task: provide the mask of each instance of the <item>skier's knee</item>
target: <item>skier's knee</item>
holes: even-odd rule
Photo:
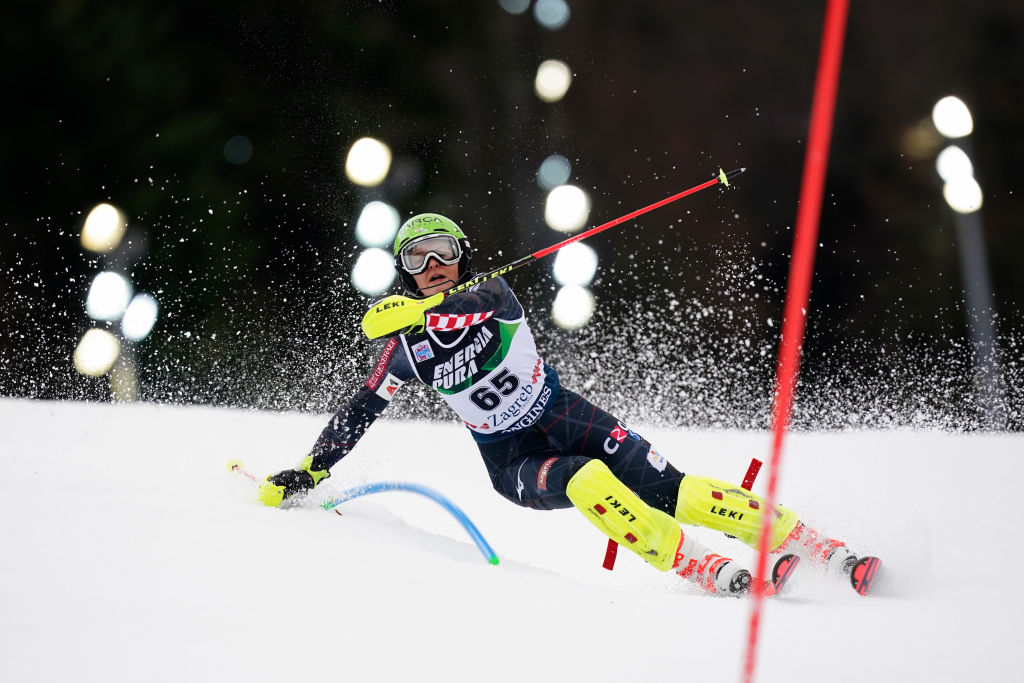
[[[508,500],[522,507],[540,510],[564,509],[573,505],[565,493],[569,480],[589,460],[580,456],[542,458],[527,458],[512,465],[496,476],[492,477],[492,483],[496,491]]]
[[[632,551],[662,572],[672,568],[681,538],[681,531],[677,523],[667,514],[648,505],[613,475],[606,464],[598,460],[589,460],[578,470],[567,484],[567,495],[574,505],[600,530],[610,538]]]
[[[674,517],[681,522],[715,529],[740,540],[751,547],[757,546],[766,502],[762,497],[728,482],[695,475],[685,475],[680,485]],[[776,504],[770,550],[774,550],[779,547],[798,523],[796,512]]]

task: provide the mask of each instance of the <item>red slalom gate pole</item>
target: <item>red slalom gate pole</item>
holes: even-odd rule
[[[789,424],[799,370],[800,352],[803,340],[827,164],[849,0],[829,0],[826,8],[801,189],[783,319],[773,409],[773,443],[768,467],[769,479],[766,501],[766,509],[760,533],[743,681],[751,683],[756,666],[756,654],[764,595],[761,589],[766,571],[773,516],[766,512],[774,509],[783,441]],[[752,485],[757,469],[753,461],[744,482]]]

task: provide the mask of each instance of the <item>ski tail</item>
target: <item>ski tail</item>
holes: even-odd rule
[[[850,574],[851,584],[858,594],[865,596],[869,594],[875,586],[881,565],[881,561],[878,557],[870,556],[866,556],[859,559],[854,565]]]
[[[767,597],[775,596],[782,592],[790,580],[796,568],[800,562],[800,558],[794,554],[785,554],[778,559],[775,564],[772,571],[772,577],[770,582],[766,582],[765,593]]]

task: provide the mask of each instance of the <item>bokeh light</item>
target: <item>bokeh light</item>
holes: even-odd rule
[[[585,225],[589,217],[590,205],[589,196],[579,187],[572,185],[560,185],[549,192],[545,206],[545,221],[552,229],[564,232],[571,232],[579,229]]]
[[[132,297],[132,287],[126,278],[120,274],[112,271],[104,271],[97,274],[92,282],[87,295],[86,304],[86,313],[95,320],[106,321],[112,321],[119,320],[123,315]]]
[[[372,201],[364,206],[357,220],[355,232],[358,241],[364,246],[382,247],[391,243],[395,236],[400,224],[400,217],[397,209],[384,201]]]
[[[538,0],[534,5],[534,15],[535,19],[540,25],[549,30],[556,30],[562,28],[568,23],[570,16],[570,10],[568,4],[563,0]]]
[[[538,184],[543,190],[548,191],[559,185],[566,183],[571,176],[571,164],[563,155],[555,154],[547,157],[541,164],[538,170],[537,177]]]
[[[561,285],[573,285],[584,286],[589,284],[593,280],[598,264],[598,254],[589,246],[581,242],[577,242],[564,247],[558,251],[553,265],[553,275],[557,283]]]
[[[546,60],[538,67],[534,84],[535,92],[540,99],[546,102],[556,102],[564,97],[572,82],[572,74],[567,64],[559,60]]]
[[[79,342],[73,354],[73,364],[78,372],[86,376],[98,377],[107,373],[113,366],[120,354],[120,343],[114,335],[107,331],[97,328],[92,328],[85,333]]]
[[[396,276],[393,257],[389,252],[379,248],[368,248],[360,255],[352,271],[351,280],[354,286],[362,293],[374,295],[383,293],[390,287]]]
[[[581,328],[589,322],[595,310],[595,298],[588,288],[577,285],[565,285],[559,289],[552,306],[552,317],[556,325],[564,329],[573,330]]]
[[[373,138],[365,137],[357,140],[350,149],[346,158],[345,171],[348,178],[355,184],[371,187],[378,185],[383,181],[389,171],[392,159],[391,149],[385,143]]]
[[[943,181],[948,182],[967,177],[973,177],[973,164],[965,152],[955,145],[950,145],[941,151],[936,158],[936,171]]]
[[[983,197],[981,187],[973,177],[960,177],[945,183],[943,187],[943,196],[947,203],[954,211],[964,214],[975,212],[982,207]]]
[[[158,304],[154,297],[145,293],[141,293],[134,296],[125,310],[121,323],[123,335],[128,339],[134,341],[140,341],[148,336],[156,322],[158,313]]]
[[[507,12],[514,15],[519,15],[527,11],[530,4],[530,0],[498,0],[499,5]]]
[[[117,247],[121,241],[127,229],[127,219],[122,211],[109,203],[100,203],[93,208],[86,217],[81,234],[81,243],[84,248],[97,253],[106,253]]]
[[[966,104],[956,96],[947,96],[938,101],[933,108],[932,116],[935,127],[943,135],[948,138],[960,138],[971,134],[973,130],[973,118]]]
[[[249,138],[243,135],[237,135],[230,138],[226,143],[223,150],[223,154],[226,160],[235,165],[241,165],[247,163],[251,158],[253,154],[253,145]]]

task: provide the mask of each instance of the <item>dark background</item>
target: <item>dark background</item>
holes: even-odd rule
[[[555,288],[547,262],[517,272],[510,280],[530,312],[540,346],[565,381],[632,419],[701,426],[765,426],[825,3],[571,2],[571,20],[557,32],[541,28],[529,13],[511,16],[494,1],[242,3],[180,4],[140,0],[130,3],[7,3],[3,23],[5,105],[0,180],[5,198],[0,250],[0,394],[50,399],[108,399],[108,380],[79,377],[69,362],[77,340],[91,324],[84,312],[85,292],[104,259],[84,251],[77,240],[85,214],[99,201],[113,202],[129,214],[131,280],[162,304],[157,327],[137,348],[142,400],[330,411],[367,373],[371,349],[356,325],[368,301],[348,283],[355,257],[354,220],[368,194],[344,178],[344,157],[353,140],[368,134],[388,142],[397,159],[384,191],[404,217],[423,211],[446,212],[472,236],[477,268],[495,267],[565,237],[546,228],[535,171],[546,155],[562,153],[594,202],[589,225],[596,225],[713,177],[719,168],[749,167],[731,189],[705,191],[587,241],[600,254],[595,321],[578,333],[559,332],[547,318]],[[1024,5],[1017,0],[927,3],[862,0],[850,8],[796,418],[798,426],[904,425],[970,430],[986,423],[970,392],[971,358],[951,212],[942,198],[932,147],[910,144],[937,99],[955,93],[969,104],[975,117],[972,158],[985,201],[982,215],[997,315],[1007,427],[1024,426],[1021,367],[1024,238],[1018,167],[1024,155]],[[561,103],[543,104],[531,91],[536,66],[548,57],[567,61],[574,83]],[[237,134],[253,141],[252,159],[239,166],[225,159],[224,144]],[[414,389],[393,413],[440,414]]]

